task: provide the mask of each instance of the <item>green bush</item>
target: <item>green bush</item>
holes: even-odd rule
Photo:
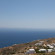
[[[35,49],[36,53],[39,53],[39,49]]]
[[[45,53],[45,51],[39,51],[39,49],[35,49],[36,53]]]

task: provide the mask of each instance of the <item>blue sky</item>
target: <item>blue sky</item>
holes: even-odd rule
[[[55,29],[55,0],[0,0],[0,28],[27,28],[40,29]]]

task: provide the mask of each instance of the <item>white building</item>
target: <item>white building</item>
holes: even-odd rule
[[[55,47],[49,44],[47,44],[47,47],[51,48],[51,49]]]
[[[55,47],[55,43],[50,44]]]
[[[52,49],[47,49],[48,52],[52,52],[54,50]]]
[[[36,53],[34,49],[30,49],[24,54],[31,54]]]
[[[54,53],[55,52],[55,48],[53,48]]]
[[[35,44],[36,46],[39,45],[39,46],[43,45],[44,41],[40,41],[40,42]]]
[[[36,43],[35,45],[37,46],[41,46],[43,44],[41,43]]]
[[[54,46],[49,46],[49,48],[54,48]]]
[[[40,53],[41,51],[45,51],[46,52],[48,50],[44,49],[39,49]]]
[[[44,43],[44,41],[40,41],[40,43]]]

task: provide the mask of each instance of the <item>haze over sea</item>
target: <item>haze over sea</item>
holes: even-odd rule
[[[55,31],[51,30],[39,30],[38,28],[38,30],[26,29],[28,30],[24,29],[0,29],[0,48],[1,48],[13,45],[14,44],[18,44],[30,42],[34,40],[43,39],[55,37]]]

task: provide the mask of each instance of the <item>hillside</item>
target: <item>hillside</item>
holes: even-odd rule
[[[25,52],[29,49],[33,48],[35,48],[33,49],[38,48],[34,45],[40,41],[44,41],[44,44],[48,44],[55,43],[55,38],[50,38],[46,39],[36,40],[28,43],[18,44],[13,45],[8,47],[0,48],[0,55],[24,55]],[[51,52],[51,54],[52,54],[52,53]],[[55,53],[54,52],[54,54],[55,54]]]

